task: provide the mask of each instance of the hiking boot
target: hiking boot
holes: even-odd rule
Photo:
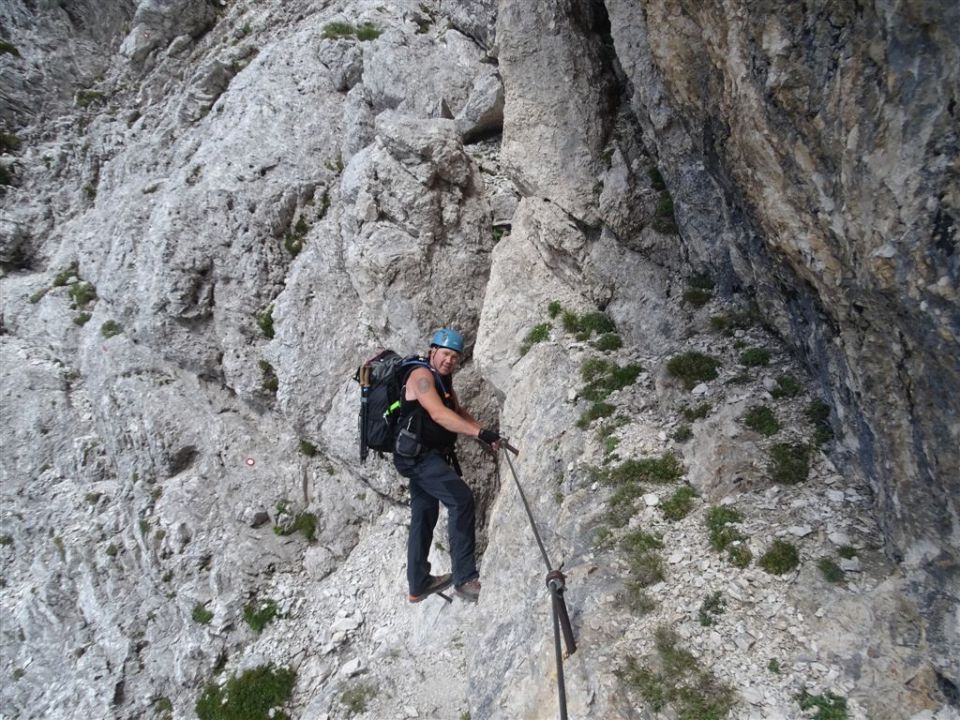
[[[413,594],[408,595],[408,601],[412,603],[418,603],[424,600],[430,595],[447,589],[453,583],[452,575],[448,574],[437,576],[428,575],[429,581],[426,589],[415,595]]]
[[[477,602],[480,594],[481,586],[479,580],[475,579],[454,587],[456,594],[464,600],[471,602]]]

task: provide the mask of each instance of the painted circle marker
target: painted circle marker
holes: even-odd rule
[[[254,458],[250,457],[246,458],[245,463],[246,465],[251,467],[255,465],[256,462]]]

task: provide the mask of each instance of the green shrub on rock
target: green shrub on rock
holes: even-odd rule
[[[794,544],[778,539],[776,539],[767,551],[758,559],[758,564],[769,573],[777,575],[782,575],[796,568],[799,564],[799,554]]]
[[[717,378],[717,369],[721,363],[717,358],[695,351],[691,351],[671,358],[667,364],[667,369],[670,375],[680,380],[686,390],[691,390],[700,383]]]
[[[810,456],[811,452],[809,446],[801,443],[779,443],[770,448],[770,461],[768,468],[770,478],[773,482],[790,485],[798,484],[806,480],[809,474],[810,466]]]
[[[249,669],[237,676],[232,676],[223,686],[213,681],[208,683],[195,707],[199,720],[286,720],[290,717],[280,708],[290,699],[296,678],[295,672],[288,669],[275,669],[271,663]]]
[[[748,428],[768,437],[777,433],[780,429],[780,425],[773,413],[769,408],[763,405],[750,407],[745,415],[743,419],[744,423]]]
[[[549,323],[540,323],[530,330],[525,337],[520,347],[520,356],[526,355],[533,346],[548,339],[549,337],[551,326]]]

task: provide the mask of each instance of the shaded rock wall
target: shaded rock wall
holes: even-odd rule
[[[243,2],[35,3],[17,0],[0,9],[2,35],[19,50],[0,53],[0,116],[21,142],[5,148],[0,220],[2,393],[3,599],[17,625],[0,633],[3,712],[16,716],[133,717],[157,711],[163,698],[188,717],[207,679],[265,662],[296,666],[300,673],[293,705],[312,717],[345,717],[342,692],[370,678],[385,689],[368,714],[430,715],[456,706],[478,718],[554,716],[551,654],[538,563],[517,498],[478,450],[464,442],[464,467],[481,503],[484,599],[478,608],[407,608],[401,604],[405,489],[388,463],[356,464],[354,367],[381,345],[415,351],[437,324],[458,325],[472,341],[458,387],[468,405],[524,442],[521,471],[556,558],[569,560],[571,608],[584,647],[569,666],[572,706],[582,717],[634,717],[649,711],[615,675],[627,655],[650,651],[654,622],[677,627],[741,694],[735,717],[799,717],[796,692],[836,690],[851,697],[854,717],[894,717],[956,706],[958,453],[957,67],[956,9],[938,4],[852,6],[592,2]],[[658,593],[676,599],[647,617],[630,606],[629,562],[594,541],[611,499],[587,466],[611,463],[610,438],[625,458],[676,452],[701,499],[685,524],[671,525],[659,510],[667,490],[645,492],[626,531],[651,526],[673,545]],[[765,476],[767,442],[740,429],[747,402],[771,402],[777,372],[802,373],[798,361],[811,373],[806,397],[828,399],[837,442],[814,454],[809,484],[782,491]],[[546,314],[552,301],[575,313],[605,310],[625,343],[611,358],[643,365],[638,384],[612,397],[624,425],[582,427],[581,364],[600,352]],[[753,553],[780,537],[803,538],[803,566],[792,579],[775,579],[753,566],[742,577],[708,548],[702,525],[708,502],[743,503]],[[690,348],[724,357],[724,376],[689,395],[664,369],[669,356]],[[712,634],[700,634],[693,608],[714,587],[730,594],[737,610]],[[818,556],[848,545],[859,551],[849,586],[829,587],[816,573]],[[710,335],[710,312],[741,312],[753,302],[764,322],[727,340]],[[734,342],[774,347],[774,367],[745,381]],[[268,597],[278,600],[281,619],[259,635],[242,621],[245,606]],[[694,271],[717,280],[713,304],[699,312],[682,298]],[[688,404],[713,402],[715,416],[693,425],[694,447],[673,438]],[[808,438],[798,400],[779,410],[791,440]],[[303,512],[314,515],[313,539],[282,534]],[[548,341],[519,350],[530,328],[548,323]],[[764,671],[767,654],[791,661],[781,678]],[[860,642],[880,618],[885,628],[865,651]],[[209,626],[194,620],[197,606],[213,613]]]
[[[957,229],[957,130],[958,49],[949,29],[960,19],[957,8],[937,5],[792,6],[784,14],[772,6],[609,2],[608,7],[617,54],[628,81],[629,98],[673,194],[682,233],[695,264],[732,270],[731,284],[752,289],[767,320],[802,353],[832,401],[835,418],[847,433],[845,452],[855,455],[871,479],[892,553],[931,572],[917,582],[935,585],[933,638],[941,638],[944,662],[955,679],[958,669],[948,650],[958,640],[950,606],[956,599],[960,446],[957,288],[960,283]]]

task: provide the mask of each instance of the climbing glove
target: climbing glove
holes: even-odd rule
[[[484,428],[480,430],[478,437],[481,441],[489,445],[498,441],[502,438],[497,431]]]

